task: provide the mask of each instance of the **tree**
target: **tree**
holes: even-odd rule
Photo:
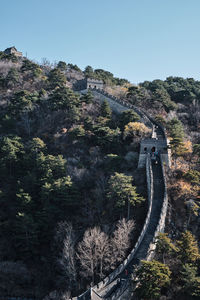
[[[119,208],[124,208],[122,207],[127,206],[127,217],[129,220],[130,214],[130,205],[134,206],[144,200],[136,191],[136,187],[132,185],[132,176],[128,176],[122,173],[119,173],[115,172],[110,178],[108,182],[108,190],[107,195],[108,199],[111,199],[115,201],[115,206]]]
[[[79,101],[79,96],[74,93],[73,92],[73,91],[66,87],[62,86],[63,87],[59,87],[52,92],[49,97],[49,105],[50,109],[55,110],[61,110],[59,109],[66,110],[71,110],[75,108],[73,107],[79,106],[80,102]]]
[[[61,70],[61,71],[65,71],[67,67],[67,66],[66,62],[62,61],[59,61],[57,65],[57,68]]]
[[[79,139],[85,137],[85,130],[83,126],[84,125],[77,125],[76,127],[72,128],[69,130],[70,136],[71,136],[75,139]]]
[[[115,172],[120,169],[121,165],[124,160],[123,157],[120,156],[115,154],[109,154],[104,157],[104,168],[106,171],[107,172],[111,173]]]
[[[42,151],[46,150],[46,145],[41,139],[37,137],[38,138],[33,138],[28,144],[28,148],[30,149],[31,153],[36,154],[40,153],[38,152],[44,152]]]
[[[184,131],[183,126],[181,121],[176,118],[174,118],[169,121],[171,122],[168,122],[168,127],[170,134],[171,137],[174,138],[182,138],[183,140],[184,136]]]
[[[6,77],[6,81],[7,87],[8,87],[12,86],[11,87],[15,86],[19,83],[20,79],[19,73],[17,69],[15,68],[11,68],[8,73]]]
[[[16,164],[16,163],[20,161],[20,157],[24,154],[24,146],[20,137],[16,136],[10,137],[8,137],[5,136],[0,139],[0,149],[1,159],[0,157],[1,167],[6,169],[4,171],[6,172],[7,167],[9,170],[11,175],[12,168],[14,168]]]
[[[198,185],[200,181],[200,172],[196,170],[190,170],[184,174],[184,178],[190,182],[194,184],[197,184]]]
[[[53,181],[53,183],[49,183],[45,182],[45,183],[42,187],[42,192],[45,199],[45,197],[50,201],[52,201],[52,203],[59,203],[59,208],[66,208],[64,207],[74,203],[72,199],[70,199],[70,187],[72,187],[72,182],[70,176],[66,176],[68,177],[57,178],[59,179]],[[47,205],[49,204],[47,201]]]
[[[91,104],[93,101],[94,97],[91,91],[89,89],[86,95],[85,93],[81,98],[81,101],[85,102],[87,104]]]
[[[25,90],[21,90],[23,91],[17,92],[15,93],[13,97],[12,97],[8,107],[8,109],[11,115],[15,117],[15,118],[21,114],[32,110],[33,108],[33,103],[31,97],[31,93]]]
[[[58,87],[61,88],[66,86],[66,79],[64,75],[59,68],[55,68],[49,72],[48,80],[49,82],[49,89],[53,90],[54,89]]]
[[[64,273],[65,279],[66,277],[66,282],[70,290],[71,289],[76,285],[76,283],[77,271],[76,273],[75,254],[75,244],[76,240],[74,231],[71,223],[64,222],[60,222],[58,227],[56,235],[57,241],[62,243],[63,247],[62,251],[61,256],[59,259],[59,263]],[[62,239],[62,235],[64,235],[63,241]]]
[[[100,278],[101,280],[105,274],[105,270],[107,270],[109,269],[108,264],[110,260],[110,248],[109,239],[106,233],[102,232],[101,231],[97,238],[96,243],[96,251],[98,259],[98,269],[97,274],[99,274]]]
[[[172,151],[175,156],[175,162],[177,156],[180,156],[186,153],[187,153],[187,148],[185,144],[183,139],[184,137],[184,130],[181,121],[175,118],[174,118],[168,123],[168,127],[170,134],[171,139],[170,141],[170,145],[172,149]]]
[[[124,126],[129,123],[131,122],[135,122],[139,120],[140,119],[139,115],[132,110],[125,110],[127,111],[123,111],[120,116],[120,128],[123,129],[124,129]]]
[[[180,260],[184,263],[196,262],[200,257],[200,255],[198,245],[196,240],[195,239],[195,238],[190,231],[184,231],[186,232],[182,233],[181,237],[177,242],[178,249],[178,253]]]
[[[197,267],[191,264],[186,264],[184,265],[183,265],[181,273],[181,280],[183,284],[183,294],[187,294],[187,295],[196,297],[200,297],[200,277],[198,276],[197,275]]]
[[[197,161],[200,162],[200,144],[194,144],[193,147],[193,152],[194,156],[196,156],[197,157]]]
[[[165,255],[169,255],[175,252],[177,252],[178,249],[177,248],[172,242],[170,238],[168,237],[166,233],[159,233],[158,237],[157,235],[156,249],[157,253],[160,253],[162,255],[163,263],[165,263]]]
[[[119,220],[116,226],[116,230],[113,232],[113,236],[111,240],[111,247],[112,251],[111,252],[111,256],[110,260],[112,267],[115,267],[117,263],[121,262],[126,256],[128,250],[130,246],[132,238],[131,234],[135,226],[135,224],[133,220],[127,220],[124,218],[121,220]]]
[[[132,86],[128,88],[128,90],[127,97],[129,101],[132,101],[130,102],[134,104],[138,104],[140,105],[145,99],[149,98],[148,92],[147,91],[144,87],[138,86]]]
[[[159,123],[165,127],[166,127],[166,121],[164,117],[160,114],[159,114],[155,116],[155,121]]]
[[[94,138],[96,144],[100,146],[107,151],[111,152],[112,150],[116,151],[116,147],[120,146],[119,145],[120,133],[121,135],[121,133],[119,128],[113,129],[109,128],[111,127],[103,126],[98,124],[97,126],[93,126],[93,131],[95,135]]]
[[[92,67],[90,66],[86,66],[85,71],[84,69],[85,76],[90,77],[88,78],[93,78],[94,74],[94,71]]]
[[[111,118],[112,112],[109,104],[108,101],[104,100],[102,104],[101,105],[101,116],[102,116],[109,119]]]
[[[131,137],[143,137],[150,133],[152,131],[142,123],[138,122],[129,122],[126,126],[125,124],[124,133],[124,138]]]
[[[52,156],[54,155],[44,155],[44,153],[43,152],[39,152],[36,158],[36,163],[37,171],[38,181],[45,182],[54,182],[54,180],[64,177],[66,174],[66,159],[64,159],[62,155]]]
[[[31,77],[37,77],[35,78],[39,77],[42,73],[42,70],[41,69],[38,65],[27,59],[25,59],[24,58],[23,63],[21,67],[21,70],[24,74],[24,72],[28,72]]]
[[[82,72],[80,68],[75,64],[76,65],[69,63],[68,66],[69,68],[78,72]]]
[[[109,248],[108,239],[107,235],[103,232],[102,233],[99,227],[94,227],[93,229],[89,229],[85,231],[82,242],[78,243],[77,256],[80,262],[82,270],[81,275],[87,278],[89,277],[92,279],[92,283],[94,283],[95,277],[95,276],[99,271],[100,273],[100,277],[102,277],[103,273],[103,267],[107,262],[107,258],[109,254]]]
[[[176,102],[175,104],[171,99],[170,96],[166,90],[162,87],[163,88],[156,89],[154,93],[153,94],[153,100],[156,101],[161,102],[166,110],[166,111],[178,109],[177,108]]]
[[[169,267],[164,264],[154,260],[152,261],[146,261],[142,260],[141,263],[142,263],[140,268],[139,269],[136,273],[137,281],[137,285],[136,292],[139,296],[139,297],[147,299],[159,299],[161,292],[161,288],[165,287],[166,286],[170,283],[170,278],[171,272],[169,269]]]

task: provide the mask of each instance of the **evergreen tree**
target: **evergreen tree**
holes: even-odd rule
[[[63,86],[56,89],[50,94],[49,101],[49,105],[50,109],[54,110],[58,110],[63,109],[61,110],[70,109],[74,109],[75,106],[79,106],[80,102],[79,100],[79,96],[74,93],[68,88]]]
[[[19,83],[20,79],[19,73],[16,68],[11,68],[8,73],[5,80],[8,87],[10,86],[12,87]]]
[[[20,114],[31,111],[33,108],[33,101],[31,93],[25,90],[21,90],[23,91],[17,92],[15,93],[13,97],[12,97],[8,107],[8,110],[13,117],[19,117]]]
[[[110,107],[108,101],[104,100],[101,106],[101,116],[102,116],[109,119],[111,118],[112,112]]]
[[[66,86],[66,79],[64,75],[59,68],[56,68],[52,70],[49,73],[48,79],[49,83],[49,89],[52,90],[56,88],[61,88]]]
[[[159,233],[158,238],[157,236],[156,249],[157,253],[160,253],[162,255],[163,263],[165,263],[165,256],[170,254],[175,253],[178,251],[177,247],[173,244],[171,240],[167,235],[166,233]]]
[[[183,265],[181,273],[181,279],[183,286],[183,294],[187,294],[187,295],[196,297],[200,297],[200,278],[197,274],[197,267],[191,264],[187,264]]]
[[[123,129],[124,129],[124,126],[129,123],[132,122],[140,121],[138,120],[140,119],[139,115],[132,110],[126,110],[125,112],[124,110],[120,116],[120,128]]]
[[[59,61],[57,65],[57,68],[61,70],[61,71],[65,71],[67,67],[67,64],[63,61]]]
[[[89,89],[86,95],[85,93],[81,98],[81,101],[85,102],[87,104],[91,104],[93,101],[94,97],[91,91]]]
[[[90,78],[93,78],[94,76],[94,71],[92,67],[91,66],[87,66],[84,71],[85,75],[86,76]]]
[[[171,271],[170,271],[168,266],[157,261],[153,260],[154,261],[141,261],[142,263],[141,267],[139,269],[136,273],[137,281],[137,285],[136,292],[139,296],[140,298],[145,299],[159,299],[161,294],[161,289],[166,286],[170,283],[170,279]]]
[[[129,220],[130,214],[130,205],[134,206],[144,200],[136,191],[136,187],[132,185],[132,178],[131,176],[127,176],[124,174],[115,172],[115,174],[111,176],[108,182],[108,190],[107,195],[108,199],[113,199],[115,202],[115,206],[119,208],[123,208],[123,207],[127,206],[127,217]]]
[[[195,238],[190,231],[184,231],[186,232],[182,233],[181,238],[177,241],[178,249],[178,254],[180,258],[180,260],[184,263],[196,262],[200,257],[200,255],[198,245],[196,240],[195,239]]]

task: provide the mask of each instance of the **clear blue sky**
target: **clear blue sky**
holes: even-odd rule
[[[100,68],[110,71],[116,76],[126,78],[135,84],[145,80],[164,79],[168,76],[192,77],[200,80],[200,0],[12,0],[8,1],[0,0],[0,51],[8,47],[14,45],[25,54],[27,52],[29,58],[39,61],[44,57],[52,62],[61,60],[78,65],[83,70],[87,64],[96,68]]]

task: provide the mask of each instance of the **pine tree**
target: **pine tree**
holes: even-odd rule
[[[135,206],[137,202],[138,203],[139,203],[144,200],[136,191],[136,187],[132,185],[132,176],[127,176],[124,174],[115,172],[115,174],[110,177],[108,184],[108,190],[107,197],[110,199],[114,199],[115,201],[115,206],[119,208],[123,208],[123,207],[127,206],[127,217],[129,220],[130,214],[130,205]]]
[[[112,112],[109,104],[108,101],[104,100],[104,101],[101,106],[101,116],[102,116],[109,119],[111,118]]]
[[[200,255],[198,245],[196,240],[195,239],[195,238],[190,231],[184,231],[186,232],[182,233],[180,240],[177,241],[178,249],[179,247],[178,252],[180,260],[184,263],[196,262],[200,257]]]
[[[173,254],[171,253],[177,252],[178,249],[177,248],[172,242],[170,238],[168,237],[166,233],[159,233],[158,238],[157,236],[156,248],[156,252],[161,254],[162,255],[163,263],[165,263],[165,256],[168,255]]]
[[[169,269],[169,267],[164,264],[154,260],[152,261],[141,261],[142,263],[141,267],[139,269],[136,273],[137,279],[137,284],[136,293],[143,299],[159,299],[161,291],[161,288],[167,286],[170,282],[170,278],[171,272]]]
[[[190,296],[200,297],[200,277],[198,276],[197,275],[197,267],[191,264],[185,264],[184,266],[183,264],[183,269],[181,272],[181,280],[183,284],[183,288],[184,294],[186,294]]]

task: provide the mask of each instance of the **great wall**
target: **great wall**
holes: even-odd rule
[[[94,89],[90,89],[95,97],[95,99],[101,103],[105,100],[108,102],[112,110],[118,113],[128,109],[132,109],[140,115],[142,123],[143,122],[152,129],[151,139],[142,140],[140,147],[140,153],[139,157],[138,168],[145,167],[146,165],[146,172],[148,195],[148,210],[145,222],[139,237],[133,249],[126,259],[111,273],[102,281],[90,288],[81,295],[71,298],[73,300],[98,300],[102,299],[109,300],[127,300],[130,296],[130,286],[131,276],[140,263],[141,260],[150,260],[153,258],[156,245],[156,237],[158,233],[164,231],[168,203],[165,170],[165,167],[170,167],[170,155],[166,133],[164,128],[159,124],[157,124],[155,120],[144,111],[122,100],[112,96],[102,90]],[[159,152],[159,160],[157,165],[151,163],[150,152],[152,147],[155,147]],[[84,89],[83,94],[88,91]]]
[[[128,109],[132,109],[139,114],[142,122],[152,129],[151,138],[142,140],[140,147],[140,152],[138,164],[138,168],[146,167],[146,174],[148,198],[148,210],[142,230],[134,247],[128,256],[116,269],[100,282],[94,286],[91,287],[82,294],[78,296],[68,299],[69,300],[98,300],[102,299],[109,300],[125,300],[130,299],[130,289],[131,277],[139,265],[141,260],[151,260],[154,255],[156,244],[156,237],[158,233],[164,231],[166,214],[168,205],[167,190],[166,183],[165,168],[170,166],[170,155],[167,138],[165,130],[161,125],[156,123],[154,119],[145,112],[137,107],[104,92],[104,90],[90,89],[95,97],[95,99],[101,103],[105,100],[107,100],[112,110],[118,113]],[[153,146],[159,151],[159,157],[158,164],[152,164],[150,153]],[[17,297],[5,297],[1,300],[34,300]],[[85,93],[89,90],[84,90],[80,92]]]

